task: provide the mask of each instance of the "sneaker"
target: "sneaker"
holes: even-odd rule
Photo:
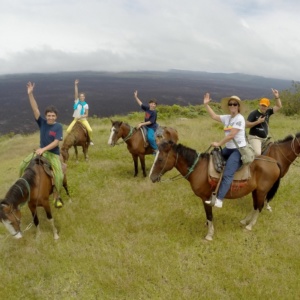
[[[90,145],[93,146],[94,146],[94,144],[91,140],[90,142]]]
[[[205,201],[205,203],[211,206],[215,207],[222,208],[223,202],[223,201],[218,199],[217,197],[215,201],[211,200],[209,200]]]
[[[63,207],[63,204],[61,200],[59,199],[56,200],[55,198],[53,201],[53,203],[56,208],[60,208]]]

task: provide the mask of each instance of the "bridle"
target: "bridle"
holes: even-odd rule
[[[136,128],[131,126],[130,125],[130,130],[127,136],[123,138],[122,137],[122,141],[118,143],[119,142],[115,143],[115,145],[119,145],[124,143],[130,139],[134,134],[136,132]]]

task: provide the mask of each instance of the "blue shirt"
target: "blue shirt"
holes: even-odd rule
[[[63,129],[61,124],[60,123],[48,124],[46,119],[40,116],[36,121],[40,129],[40,148],[44,148],[50,144],[55,140],[63,141]],[[59,146],[56,147],[48,151],[58,155],[60,154],[60,151]]]
[[[147,105],[142,104],[141,107],[145,112],[145,116],[144,121],[146,122],[150,121],[152,123],[148,125],[146,125],[146,127],[151,128],[155,130],[156,130],[158,126],[157,126],[156,122],[157,116],[157,112],[154,110],[150,110],[150,107]]]

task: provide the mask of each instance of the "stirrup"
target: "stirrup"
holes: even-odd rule
[[[210,199],[207,201],[205,201],[205,203],[211,206],[215,206],[216,200],[216,194],[217,193],[213,192]]]

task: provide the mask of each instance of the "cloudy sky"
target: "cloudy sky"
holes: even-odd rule
[[[0,34],[2,43],[0,49],[0,74],[38,72],[78,71],[82,70],[103,71],[169,70],[170,69],[230,73],[236,72],[285,79],[300,80],[300,0],[294,0],[122,0],[0,0]]]

